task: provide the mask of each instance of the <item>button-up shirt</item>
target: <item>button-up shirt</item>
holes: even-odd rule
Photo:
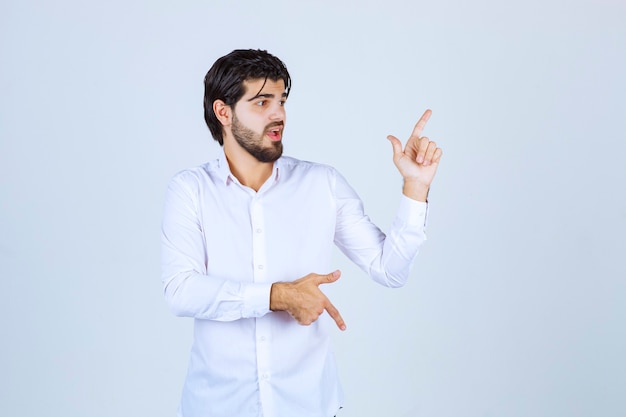
[[[326,312],[310,326],[301,326],[286,312],[269,310],[271,283],[292,281],[313,272],[323,274],[331,272],[331,258],[333,243],[374,280],[385,286],[396,287],[405,283],[419,246],[425,239],[426,204],[402,196],[397,214],[387,235],[380,231],[364,213],[361,200],[340,174],[332,167],[283,156],[274,163],[272,174],[257,192],[241,184],[230,171],[224,153],[217,160],[179,173],[170,181],[166,197],[162,230],[162,277],[166,301],[177,316],[194,317],[194,339],[179,411],[180,417],[330,417],[335,415],[343,400],[330,340],[330,332],[335,324]]]

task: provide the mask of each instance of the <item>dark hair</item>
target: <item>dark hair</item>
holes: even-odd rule
[[[219,144],[223,146],[223,127],[213,111],[213,104],[215,100],[222,100],[227,106],[234,106],[245,93],[243,82],[247,80],[261,79],[274,81],[283,80],[285,85],[285,91],[288,96],[291,85],[291,78],[284,63],[276,57],[263,50],[251,50],[236,50],[218,59],[207,73],[204,80],[205,89],[204,100],[204,117],[213,137]]]

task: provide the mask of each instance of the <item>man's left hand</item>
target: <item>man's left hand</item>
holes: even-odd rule
[[[403,193],[408,197],[420,201],[426,201],[429,189],[435,175],[440,160],[442,155],[442,150],[436,146],[435,142],[431,141],[426,137],[422,137],[421,134],[432,113],[432,110],[426,110],[415,126],[403,150],[401,141],[390,134],[387,138],[391,143],[393,148],[393,161],[403,177],[404,181]]]

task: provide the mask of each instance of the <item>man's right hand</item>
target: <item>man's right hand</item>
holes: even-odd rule
[[[319,316],[326,310],[336,323],[340,330],[345,330],[346,326],[344,321],[339,312],[321,290],[318,288],[320,284],[332,283],[338,280],[341,274],[339,269],[329,274],[323,275],[313,273],[292,282],[277,282],[272,285],[270,296],[270,310],[275,311],[287,311],[300,325],[309,325],[318,319]]]

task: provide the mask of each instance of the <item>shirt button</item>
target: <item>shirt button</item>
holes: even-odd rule
[[[266,339],[266,337],[264,336],[262,336],[258,339],[262,342],[264,342]]]
[[[257,268],[261,270],[265,268],[264,267],[263,265],[258,265],[258,267]]]
[[[261,233],[262,231],[262,229],[261,228],[257,228],[256,231],[256,233]]]
[[[266,373],[264,373],[261,375],[261,379],[263,380],[267,380],[269,377],[270,376]]]

